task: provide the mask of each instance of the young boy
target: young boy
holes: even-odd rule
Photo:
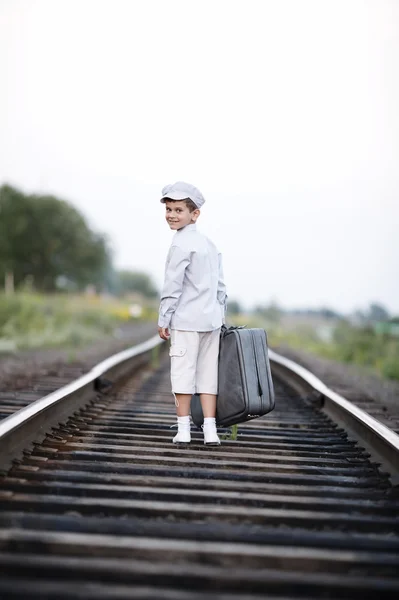
[[[227,296],[223,279],[221,255],[209,239],[197,231],[196,223],[205,200],[200,191],[192,185],[184,182],[177,182],[163,188],[161,201],[166,206],[166,220],[169,226],[175,233],[166,261],[164,286],[162,292],[159,312],[158,331],[161,338],[165,340],[171,339],[170,353],[172,391],[175,397],[178,426],[178,434],[173,438],[173,443],[187,443],[191,441],[190,428],[190,405],[191,397],[195,392],[199,394],[204,416],[204,444],[216,445],[220,444],[215,421],[218,386],[218,363],[220,328],[224,322]]]

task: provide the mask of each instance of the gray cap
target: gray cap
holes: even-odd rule
[[[180,181],[173,184],[169,184],[162,189],[162,197],[160,201],[164,203],[166,199],[177,200],[183,200],[188,198],[192,200],[195,205],[199,208],[205,203],[205,200],[199,189],[192,185],[181,181]]]

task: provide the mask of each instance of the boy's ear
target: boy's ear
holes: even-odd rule
[[[200,214],[200,209],[195,209],[191,214],[191,218],[192,222],[195,222],[199,216]]]

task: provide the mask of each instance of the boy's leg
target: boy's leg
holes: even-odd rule
[[[200,394],[201,404],[204,416],[204,442],[207,444],[220,444],[216,428],[216,405],[218,386],[218,362],[220,338],[220,329],[209,332],[201,333],[197,363],[196,386],[197,392]]]
[[[175,393],[176,412],[178,417],[188,416],[190,413],[190,406],[192,394],[181,394]]]
[[[196,365],[198,353],[198,349],[199,337],[197,332],[173,330],[171,330],[171,344],[169,353],[171,358],[171,377],[172,389],[175,399],[176,409],[178,424],[178,432],[172,441],[175,443],[185,443],[190,442],[191,438],[190,433],[190,409],[191,397],[195,390]]]
[[[190,406],[191,396],[195,393],[196,385],[196,373],[199,344],[199,334],[196,332],[175,330],[171,329],[171,344],[169,352],[171,359],[171,377],[172,391],[175,397],[176,403],[176,411],[178,416],[186,416],[190,414]]]
[[[200,333],[196,375],[196,390],[200,395],[204,417],[216,417],[216,401],[218,390],[218,363],[220,339],[220,328],[213,331]]]
[[[204,418],[212,417],[216,417],[216,405],[217,395],[213,394],[201,393],[200,396],[201,404]]]

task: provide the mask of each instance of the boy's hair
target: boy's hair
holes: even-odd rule
[[[190,213],[198,209],[198,208],[194,202],[189,198],[184,199],[181,201],[184,201]],[[167,198],[164,199],[170,202],[177,202],[180,200],[176,200],[165,197]]]

